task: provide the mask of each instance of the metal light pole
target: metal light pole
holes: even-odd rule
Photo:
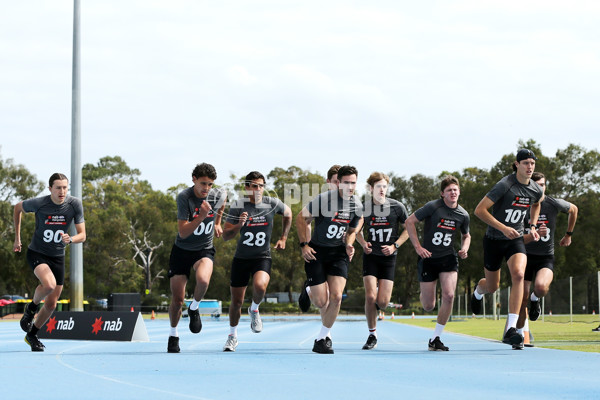
[[[72,101],[71,156],[71,192],[72,196],[82,199],[81,145],[80,120],[81,111],[80,105],[80,13],[79,0],[74,0],[73,37],[72,87]],[[82,244],[73,244],[71,247],[70,270],[71,296],[70,311],[83,311],[83,253]],[[72,235],[76,233],[74,226],[71,227]]]

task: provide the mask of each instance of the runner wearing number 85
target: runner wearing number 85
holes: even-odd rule
[[[40,283],[36,288],[32,302],[25,306],[24,314],[20,322],[21,327],[27,334],[24,339],[30,346],[32,351],[44,351],[44,346],[37,337],[37,333],[50,317],[54,310],[63,288],[65,271],[64,260],[66,246],[72,243],[83,243],[86,239],[86,233],[81,200],[67,195],[68,187],[68,180],[66,176],[56,172],[49,178],[49,185],[50,195],[19,202],[14,208],[15,239],[13,248],[16,253],[21,251],[21,240],[20,236],[21,216],[23,212],[34,212],[36,221],[34,235],[27,251],[27,260]],[[70,236],[66,231],[73,221],[77,234]],[[33,322],[39,304],[44,299],[44,304]]]
[[[183,190],[177,195],[177,207],[178,233],[170,255],[168,275],[170,279],[172,298],[169,308],[170,328],[167,351],[171,353],[180,353],[179,340],[177,328],[185,295],[185,289],[191,270],[194,270],[196,282],[193,302],[189,305],[188,314],[190,319],[189,328],[192,333],[199,333],[202,327],[198,307],[207,290],[213,270],[213,264],[215,252],[213,244],[213,236],[221,237],[222,232],[221,221],[226,199],[226,194],[213,188],[214,180],[218,177],[215,169],[211,164],[204,163],[196,165],[192,173],[193,186]]]
[[[258,333],[262,331],[262,321],[259,314],[259,306],[263,299],[270,279],[271,261],[270,244],[275,214],[283,215],[282,221],[283,225],[282,234],[275,246],[275,250],[284,250],[292,221],[292,213],[290,208],[278,199],[263,195],[265,183],[265,177],[259,172],[253,171],[246,176],[244,185],[245,195],[233,203],[229,210],[222,238],[227,241],[240,234],[232,264],[230,285],[231,297],[231,303],[229,309],[230,332],[223,350],[228,351],[235,351],[237,344],[237,328],[241,315],[241,310],[250,277],[252,277],[252,303],[248,311],[251,321],[250,327],[253,332]]]
[[[365,290],[365,313],[369,330],[369,334],[363,350],[371,350],[377,346],[377,334],[376,329],[378,309],[386,308],[390,300],[393,288],[396,263],[397,250],[408,238],[408,233],[404,230],[400,233],[408,216],[405,206],[401,203],[393,199],[386,198],[389,182],[389,177],[381,172],[373,172],[367,180],[367,195],[363,210],[364,226],[368,241],[364,238],[362,228],[357,236],[357,240],[363,248],[363,279]]]
[[[517,152],[516,161],[511,165],[515,173],[505,177],[496,184],[479,203],[475,210],[475,215],[489,226],[483,239],[485,272],[485,277],[479,281],[471,298],[471,307],[474,314],[480,314],[483,294],[495,292],[499,288],[501,274],[500,269],[503,258],[507,261],[512,283],[509,300],[509,311],[506,331],[503,336],[503,342],[512,345],[514,349],[523,349],[523,336],[518,333],[516,326],[522,301],[524,286],[524,275],[527,262],[526,250],[523,238],[525,216],[530,215],[531,238],[535,241],[539,240],[539,235],[535,227],[537,223],[540,210],[540,204],[543,199],[543,192],[540,186],[530,179],[534,171],[536,158],[533,152],[527,149],[522,149]],[[488,210],[493,207],[493,212]]]
[[[314,343],[313,352],[324,354],[332,354],[333,350],[330,335],[330,331],[339,313],[342,297],[348,274],[348,265],[354,253],[353,245],[356,235],[356,231],[362,224],[362,206],[354,194],[357,181],[357,171],[355,167],[346,165],[339,168],[338,173],[338,189],[322,193],[309,202],[296,217],[296,224],[306,273],[310,299],[320,311],[322,326],[320,333]],[[315,229],[311,239],[311,223],[314,219]],[[308,292],[302,292],[302,297]]]
[[[440,338],[452,311],[457,281],[458,262],[457,253],[453,245],[454,234],[460,231],[462,235],[460,248],[458,255],[462,259],[467,258],[471,239],[469,231],[470,218],[465,209],[458,204],[458,199],[460,194],[459,181],[453,176],[448,176],[442,180],[440,187],[440,199],[429,202],[407,218],[406,227],[412,243],[419,258],[418,267],[420,286],[420,299],[424,309],[429,312],[435,308],[437,279],[439,279],[442,292],[442,303],[439,308],[436,326],[428,346],[429,351],[447,351],[450,349],[441,342]],[[424,220],[423,244],[419,243],[415,224]]]

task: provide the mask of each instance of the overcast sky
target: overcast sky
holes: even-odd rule
[[[273,168],[294,165],[324,174],[332,163],[357,165],[361,182],[375,169],[407,176],[419,173],[431,176],[468,167],[490,168],[502,155],[516,151],[518,139],[536,139],[547,156],[573,142],[591,150],[600,148],[600,1],[477,1],[338,1],[332,0],[170,1],[85,0],[81,1],[82,163],[96,163],[101,157],[119,155],[157,189],[191,182],[190,173],[197,162],[212,162],[219,174],[217,182],[258,169],[266,175]],[[23,164],[45,182],[52,172],[70,173],[72,29],[73,1],[4,1],[0,15],[0,157]]]

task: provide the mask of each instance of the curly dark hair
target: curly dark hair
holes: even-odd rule
[[[256,171],[251,171],[253,172],[248,173],[246,177],[245,178],[245,186],[249,186],[251,181],[253,180],[262,179],[264,183],[265,182],[266,182],[265,178],[260,172]]]
[[[207,177],[215,181],[217,177],[217,173],[215,169],[211,164],[206,163],[203,163],[196,165],[191,175],[197,179],[201,177]]]

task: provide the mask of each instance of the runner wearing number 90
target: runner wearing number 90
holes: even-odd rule
[[[194,298],[189,306],[188,313],[190,319],[189,328],[192,333],[199,333],[202,327],[198,307],[207,290],[213,270],[214,253],[213,236],[220,237],[222,233],[221,221],[226,199],[226,193],[213,188],[214,180],[218,177],[215,169],[211,164],[203,163],[197,165],[192,172],[193,186],[183,190],[177,195],[177,207],[178,233],[170,255],[168,273],[172,295],[171,303],[169,307],[170,329],[167,351],[171,353],[180,353],[179,340],[177,326],[180,319],[185,295],[185,289],[192,267],[195,274],[196,283],[194,291]]]
[[[440,187],[440,199],[429,202],[407,218],[406,227],[412,243],[419,258],[418,263],[418,272],[421,292],[420,299],[424,309],[428,311],[434,310],[436,299],[436,286],[439,278],[442,294],[442,303],[439,308],[435,330],[428,344],[429,351],[446,351],[450,350],[441,342],[440,338],[452,311],[457,280],[458,268],[458,258],[467,259],[471,238],[469,231],[470,218],[465,209],[458,204],[460,193],[459,180],[453,176],[448,176],[442,180]],[[424,220],[423,244],[419,243],[415,224]],[[461,247],[457,254],[453,244],[455,234],[461,232]]]
[[[386,194],[389,186],[390,177],[380,172],[373,172],[367,180],[367,187],[368,191],[363,210],[364,224],[357,236],[357,240],[363,248],[363,279],[365,290],[365,312],[369,333],[366,343],[361,349],[370,350],[375,348],[377,344],[377,334],[376,330],[377,318],[377,309],[386,308],[390,300],[394,283],[397,249],[409,238],[406,229],[400,233],[408,216],[405,206],[396,200],[387,198]],[[366,241],[364,235],[368,236]]]
[[[253,280],[252,303],[248,311],[251,321],[250,327],[253,332],[260,333],[263,325],[259,313],[259,306],[265,295],[268,284],[270,280],[271,262],[270,244],[275,213],[282,215],[282,233],[275,246],[275,250],[284,250],[292,221],[292,213],[290,208],[278,199],[263,195],[265,183],[265,178],[260,172],[252,171],[246,176],[244,184],[245,193],[230,206],[222,238],[227,241],[240,234],[232,264],[230,285],[231,297],[231,303],[229,309],[229,316],[230,332],[225,345],[222,351],[235,351],[238,343],[237,338],[237,328],[241,315],[241,310],[250,276]]]
[[[25,340],[30,346],[32,351],[44,351],[44,346],[37,337],[37,332],[46,322],[54,311],[64,285],[64,259],[66,246],[72,243],[83,243],[86,239],[86,233],[81,200],[67,195],[68,187],[68,180],[66,176],[56,172],[50,177],[49,182],[50,195],[19,202],[14,208],[15,241],[13,247],[15,252],[21,252],[21,240],[20,236],[21,216],[23,212],[34,212],[36,221],[34,235],[27,251],[27,260],[40,283],[36,288],[32,302],[25,306],[24,314],[20,322],[21,328],[27,333]],[[73,221],[77,234],[71,236],[66,232]],[[39,304],[44,299],[44,304],[33,322]]]
[[[543,192],[540,186],[531,179],[537,159],[532,151],[527,149],[522,149],[517,152],[516,161],[511,165],[515,173],[505,177],[496,184],[479,203],[475,210],[475,215],[488,225],[483,241],[484,253],[484,267],[485,277],[479,281],[471,298],[471,307],[474,314],[480,314],[483,294],[495,292],[499,288],[501,274],[500,269],[503,258],[507,261],[512,283],[509,301],[509,311],[506,331],[503,337],[503,342],[512,345],[514,349],[523,349],[523,336],[517,331],[516,326],[522,301],[524,286],[524,274],[527,262],[526,251],[523,236],[525,218],[530,215],[530,225],[532,240],[539,241],[539,235],[535,227],[537,223],[540,210],[540,204],[543,199]],[[493,207],[493,212],[488,210]]]
[[[348,274],[348,267],[354,253],[354,244],[357,228],[362,227],[362,206],[354,194],[358,175],[356,168],[347,165],[338,168],[338,189],[322,193],[309,202],[297,216],[296,223],[307,279],[299,300],[299,304],[304,304],[303,298],[306,298],[309,290],[309,296],[315,306],[320,309],[322,327],[313,347],[313,352],[324,354],[333,354],[330,331],[338,315]],[[314,219],[315,228],[311,238],[311,223]]]

